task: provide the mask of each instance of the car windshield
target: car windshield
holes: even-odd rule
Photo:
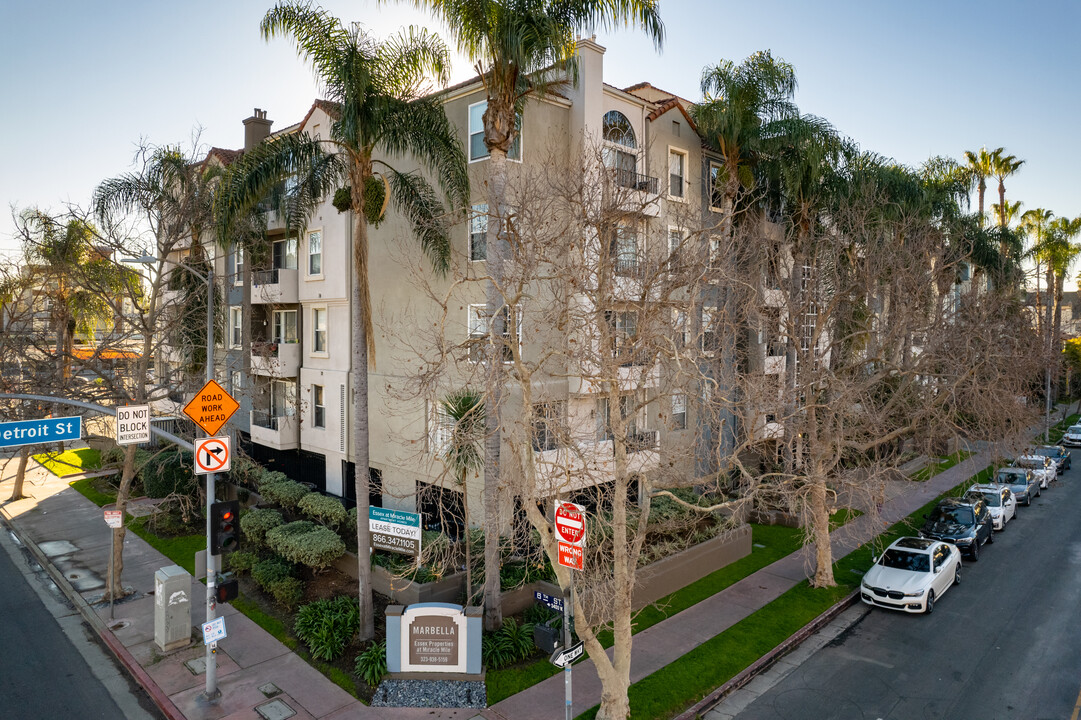
[[[1081,434],[1081,425],[1075,425],[1068,428],[1067,433],[1072,434]]]
[[[1034,450],[1034,454],[1045,457],[1052,457],[1050,458],[1058,457],[1059,453],[1057,448],[1038,448]]]
[[[996,477],[996,482],[1003,484],[1026,484],[1025,475],[1018,473],[1012,473],[1000,471]]]
[[[966,494],[965,499],[967,500],[974,501],[981,498],[985,500],[988,506],[993,507],[999,507],[1001,504],[1001,497],[999,493],[992,491],[971,491]]]
[[[943,523],[967,525],[972,525],[974,522],[973,510],[969,507],[936,507],[929,518],[932,523]]]
[[[928,572],[930,567],[928,554],[918,553],[891,548],[886,551],[880,560],[880,564],[886,567],[911,571],[916,572]]]
[[[1030,457],[1021,457],[1016,462],[1016,466],[1024,468],[1037,468],[1041,469],[1045,466],[1042,458]]]

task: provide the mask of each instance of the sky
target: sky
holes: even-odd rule
[[[1076,182],[1081,156],[1081,134],[1077,130],[1081,92],[1081,45],[1074,37],[1081,22],[1081,3],[1066,1],[1014,3],[997,0],[912,0],[905,2],[838,0],[756,0],[752,2],[660,0],[667,41],[659,54],[640,31],[598,29],[598,42],[605,46],[605,81],[620,88],[644,81],[694,101],[700,99],[699,81],[703,67],[727,59],[738,61],[764,48],[794,65],[799,84],[795,100],[803,112],[822,116],[865,149],[913,166],[936,154],[960,158],[965,150],[1000,147],[1026,161],[1019,174],[1006,182],[1007,200],[1023,200],[1023,210],[1042,206],[1060,216],[1081,216],[1081,194]],[[67,202],[85,206],[99,181],[129,171],[139,142],[185,146],[240,148],[243,144],[242,120],[262,107],[278,130],[302,119],[320,89],[288,39],[262,40],[258,28],[270,0],[190,0],[180,3],[126,0],[1,0],[0,19],[0,252],[18,246],[10,211],[35,206],[59,211]],[[323,7],[345,21],[361,21],[379,39],[413,23],[446,34],[428,13],[413,9],[413,4],[364,0],[324,0]],[[452,68],[454,82],[473,76],[471,65],[459,57]],[[997,201],[997,185],[992,184],[986,206]]]

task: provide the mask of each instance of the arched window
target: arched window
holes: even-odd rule
[[[616,183],[625,187],[635,187],[637,168],[637,145],[634,130],[626,116],[619,111],[611,110],[604,115],[602,125],[602,134],[605,145],[603,152],[604,162],[607,167],[612,169]]]

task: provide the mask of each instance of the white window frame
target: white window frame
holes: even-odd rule
[[[325,386],[316,384],[312,384],[312,428],[326,429],[326,399]]]
[[[234,286],[243,286],[243,279],[245,260],[245,254],[243,246],[238,245],[235,249],[234,258]]]
[[[670,396],[671,410],[671,420],[672,430],[676,431],[685,430],[687,427],[687,394],[677,393]]]
[[[306,234],[305,245],[306,267],[306,277],[310,279],[321,279],[324,277],[325,257],[325,248],[323,232],[321,228],[308,230]],[[316,237],[319,244],[319,253],[312,253],[311,248],[311,243],[313,236]],[[318,256],[319,260],[319,267],[318,272],[312,273],[312,262],[313,256]]]
[[[319,357],[329,357],[329,311],[327,306],[313,306],[311,316],[312,324],[312,337],[311,355]],[[320,332],[322,333],[323,349],[318,349]],[[324,322],[322,329],[319,322],[320,313]]]
[[[491,323],[485,319],[486,304],[470,304],[467,309],[466,325],[468,337],[474,341],[487,337]],[[521,346],[522,310],[521,305],[515,305],[515,312],[516,317],[515,340],[516,348],[520,354]],[[470,346],[469,361],[473,363],[480,362],[483,355],[481,351],[473,352],[481,346],[479,344]],[[513,362],[513,359],[504,360],[505,364]]]
[[[482,262],[487,260],[487,249],[486,245],[489,216],[487,203],[472,204],[469,225],[468,250],[470,262]],[[485,244],[484,252],[484,256],[479,258],[474,256],[476,255],[474,243],[476,238],[483,235]]]
[[[233,371],[231,374],[231,392],[236,393],[240,391],[243,387],[243,378],[244,376],[242,371]]]
[[[667,254],[670,266],[678,264],[678,256],[681,252],[686,253],[691,251],[688,247],[689,232],[687,229],[672,225],[667,225]]]
[[[708,165],[707,192],[707,199],[710,209],[714,211],[720,212],[724,209],[713,204],[715,194],[714,189],[714,185],[715,179],[714,172],[719,179],[724,171],[724,166],[720,163],[711,160]],[[723,188],[720,194],[723,200]]]
[[[474,117],[473,108],[480,106],[487,107],[487,99],[470,104],[467,109],[467,134],[466,151],[469,157],[469,163],[480,162],[488,160],[490,156],[486,146],[482,155],[473,156],[472,139],[474,135],[480,135],[483,139],[483,116],[484,110],[480,110],[479,118],[480,126],[476,127],[473,121]],[[516,113],[516,136],[507,155],[508,160],[514,162],[522,162],[523,154],[522,129],[522,113]],[[517,157],[514,157],[516,151]]]
[[[430,403],[430,410],[428,414],[429,421],[428,448],[430,454],[443,456],[453,440],[454,422],[441,403]]]
[[[668,188],[668,198],[671,200],[684,203],[688,202],[687,194],[688,184],[688,180],[687,176],[689,156],[688,152],[679,148],[672,146],[668,146],[668,170],[667,174]],[[682,160],[681,191],[679,195],[672,192],[672,160],[673,156],[679,156]]]
[[[234,349],[241,348],[243,344],[243,306],[230,306],[229,311],[230,322],[229,327],[229,346]]]
[[[297,343],[300,339],[299,332],[299,312],[295,309],[282,309],[273,311],[271,319],[271,331],[272,339],[271,341],[280,345]],[[295,339],[291,342],[287,339],[286,332],[288,325],[285,319],[290,314],[294,317],[293,330]]]

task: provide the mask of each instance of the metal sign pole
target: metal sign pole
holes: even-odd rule
[[[216,560],[211,548],[211,524],[212,506],[215,501],[215,473],[208,473],[206,483],[206,548],[207,569],[206,596],[206,623],[215,619],[215,610]],[[207,302],[208,325],[206,343],[206,382],[214,381],[214,331],[215,327],[214,302],[214,280],[213,263],[207,273],[208,296]],[[206,686],[205,693],[207,700],[212,700],[221,695],[217,688],[216,673],[216,643],[206,645],[205,661],[206,667]]]
[[[115,529],[110,528],[111,539],[109,560],[108,581],[107,585],[110,598],[110,620],[115,619],[114,610],[115,588],[113,585],[113,577],[114,559],[116,548],[117,534]]]
[[[571,646],[571,615],[570,610],[573,596],[574,574],[573,569],[570,573],[570,584],[563,603],[564,611],[564,649],[569,650]],[[565,720],[573,720],[572,703],[572,663],[568,660],[564,668],[565,690]]]

